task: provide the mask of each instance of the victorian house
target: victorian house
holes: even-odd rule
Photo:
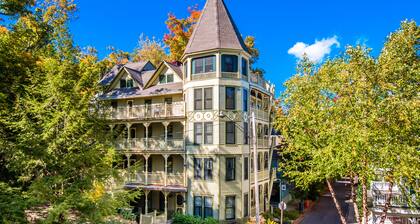
[[[259,202],[260,212],[268,210],[272,185],[273,171],[271,167],[272,148],[271,139],[274,87],[260,76],[251,73],[249,66],[250,55],[238,30],[223,0],[208,0],[187,46],[181,62],[162,62],[156,67],[149,62],[130,63],[123,65],[117,65],[100,81],[106,90],[98,97],[109,105],[106,115],[115,139],[116,148],[124,158],[124,168],[135,167],[135,171],[127,175],[125,189],[141,189],[143,193],[134,206],[143,223],[161,223],[170,219],[176,211],[205,218],[209,217],[228,222],[239,222],[255,215],[255,205]],[[257,142],[257,167],[253,166],[253,153],[252,140],[254,136]],[[256,136],[252,135],[251,113],[255,114]],[[259,198],[255,198],[254,185],[257,185]],[[258,174],[257,182],[254,181],[254,171]]]

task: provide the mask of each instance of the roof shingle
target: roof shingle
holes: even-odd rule
[[[247,48],[223,0],[207,0],[206,4],[202,12],[202,14],[195,28],[184,53],[187,54],[209,50],[218,49],[234,49],[247,51]]]

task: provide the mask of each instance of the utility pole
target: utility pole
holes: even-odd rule
[[[252,116],[252,120],[253,138],[253,148],[254,156],[253,154],[254,178],[254,185],[255,199],[256,219],[256,223],[259,224],[260,224],[259,209],[259,205],[260,201],[259,196],[258,182],[257,165],[257,155],[257,146],[256,131],[255,112],[253,111],[251,115]]]

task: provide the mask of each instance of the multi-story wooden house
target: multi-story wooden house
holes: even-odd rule
[[[125,188],[140,189],[144,192],[136,205],[140,213],[147,215],[154,212],[155,219],[166,220],[175,212],[181,212],[202,217],[213,217],[219,220],[242,220],[255,215],[255,204],[259,203],[261,212],[268,209],[272,182],[271,155],[272,157],[271,139],[274,87],[261,77],[251,73],[249,66],[250,55],[238,30],[223,0],[208,0],[187,46],[181,62],[177,63],[163,62],[156,68],[149,62],[130,63],[123,65],[116,65],[100,82],[107,90],[98,97],[111,105],[107,114],[111,129],[114,133],[117,150],[124,156],[126,168],[137,164],[135,173],[128,176]],[[251,123],[250,116],[253,112],[256,118],[257,167],[253,167],[253,157]],[[259,199],[255,198],[254,185],[258,185]],[[258,181],[254,182],[254,172],[258,173]]]

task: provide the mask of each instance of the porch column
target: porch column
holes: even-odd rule
[[[167,162],[169,155],[167,154],[162,155],[164,156],[164,166],[165,170],[164,175],[164,186],[167,186],[167,174],[168,170],[167,167],[168,169],[167,165],[168,166]]]
[[[181,155],[183,159],[183,185],[186,186],[187,186],[187,174],[186,169],[187,165],[186,160],[186,155],[184,154]]]
[[[128,170],[127,175],[127,180],[130,181],[131,181],[131,177],[132,175],[130,171],[130,162],[131,154],[126,154],[127,162],[127,172]]]
[[[130,127],[131,129],[132,124],[128,123],[126,124],[127,132],[127,143],[126,147],[129,149],[131,149],[131,132]]]
[[[145,214],[149,213],[148,212],[148,198],[149,190],[144,190],[145,196]]]
[[[145,169],[146,167],[145,172],[145,185],[148,185],[148,163],[149,155],[147,154],[144,155],[145,159]]]
[[[147,149],[149,143],[148,142],[148,129],[150,125],[150,123],[148,122],[144,123],[143,124],[145,128],[145,134],[146,132],[145,137],[145,145]]]
[[[183,194],[183,207],[182,211],[183,209],[183,214],[186,214],[186,208],[187,204],[186,203],[187,199],[186,201],[187,195],[187,194],[185,191]]]
[[[166,121],[161,123],[164,125],[165,131],[165,143],[167,143],[168,131],[168,125],[171,123]]]
[[[167,220],[167,218],[168,212],[167,214],[168,204],[167,199],[169,192],[164,191],[163,194],[164,192],[164,210],[165,208],[164,212],[165,216],[164,214],[165,220],[165,224]]]

